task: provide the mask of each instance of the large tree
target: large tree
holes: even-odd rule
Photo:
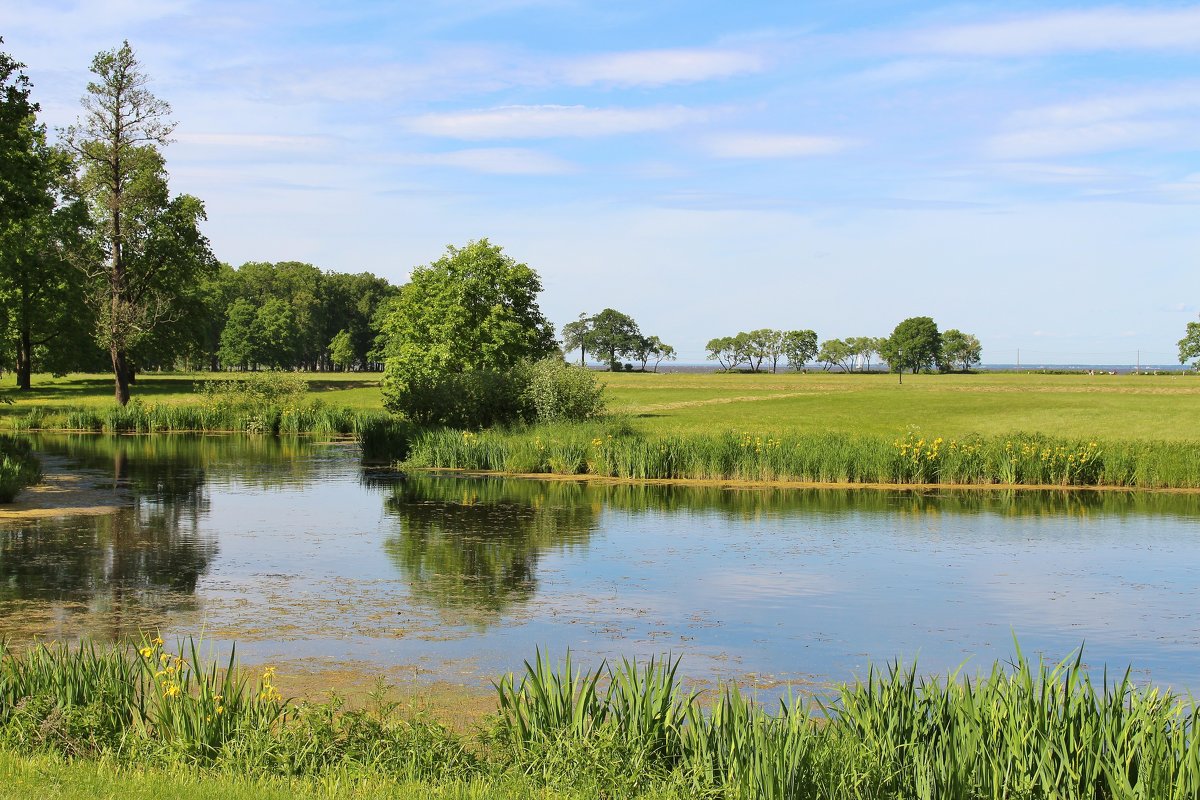
[[[936,324],[932,318],[925,316],[906,319],[897,325],[892,334],[886,341],[880,353],[894,373],[907,369],[915,373],[921,370],[935,368],[942,356],[942,348],[941,335]]]
[[[553,329],[536,304],[542,281],[534,270],[504,254],[502,248],[482,239],[461,248],[450,246],[444,256],[430,265],[416,268],[390,307],[383,327],[387,338],[384,389],[385,406],[417,421],[480,424],[513,416],[508,380],[523,364],[557,353]]]
[[[174,320],[181,314],[180,299],[217,267],[198,224],[205,218],[202,202],[188,195],[170,196],[161,148],[168,144],[174,127],[169,106],[146,89],[148,80],[127,41],[119,48],[97,54],[90,67],[97,79],[89,83],[82,102],[84,113],[77,123],[66,130],[64,139],[80,161],[82,185],[98,227],[95,243],[100,256],[84,267],[93,284],[92,300],[98,320],[95,338],[108,350],[114,375],[116,401],[123,405],[129,401],[129,383],[134,371],[130,353],[152,335],[161,322]]]
[[[944,368],[948,370],[957,367],[964,372],[969,371],[971,367],[979,364],[981,360],[982,350],[979,340],[973,335],[964,333],[956,329],[950,329],[942,333],[942,356],[940,360]]]
[[[45,130],[36,120],[38,105],[30,100],[30,85],[19,64],[0,51],[0,318],[6,351],[11,353],[19,389],[28,391],[36,352],[41,365],[56,370],[78,365],[62,358],[85,349],[77,339],[87,331],[88,314],[81,313],[82,281],[71,260],[81,253],[87,222],[86,208],[75,194],[68,154],[47,144]]]
[[[606,308],[590,319],[591,329],[587,336],[587,340],[596,358],[613,370],[620,369],[620,359],[631,358],[637,353],[642,337],[638,324],[628,315],[610,308]]]
[[[592,318],[581,312],[577,320],[565,324],[562,329],[562,343],[564,352],[569,352],[578,349],[580,353],[580,366],[586,366],[586,358],[587,350],[591,347],[590,340],[592,329]]]
[[[811,329],[784,331],[782,344],[784,356],[787,358],[789,366],[793,369],[800,370],[817,356],[818,350],[818,335]]]
[[[1200,322],[1189,322],[1186,327],[1185,336],[1178,343],[1180,364],[1185,364],[1191,361],[1193,368],[1200,369]]]

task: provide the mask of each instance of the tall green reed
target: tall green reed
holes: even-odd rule
[[[829,432],[760,434],[732,431],[716,434],[645,435],[623,426],[612,428],[597,423],[548,425],[476,432],[447,429],[414,430],[406,443],[408,467],[598,476],[628,479],[694,479],[723,481],[982,485],[1123,486],[1134,488],[1200,488],[1200,461],[1196,446],[1188,443],[1076,440],[1021,433],[1000,437],[935,438],[912,431],[895,437],[863,436]]]

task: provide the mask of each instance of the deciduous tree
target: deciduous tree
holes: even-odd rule
[[[116,400],[123,405],[129,401],[129,384],[132,374],[131,351],[161,323],[177,314],[179,295],[215,269],[216,264],[198,224],[205,219],[203,204],[193,196],[169,196],[165,163],[160,149],[169,143],[174,124],[170,119],[170,107],[147,89],[148,80],[127,41],[118,49],[98,53],[91,65],[96,79],[88,84],[80,120],[65,131],[65,139],[80,161],[82,185],[99,229],[94,241],[101,256],[84,267],[93,282],[92,301],[98,318],[97,341],[108,350],[114,374]]]
[[[782,344],[784,355],[792,369],[800,370],[809,362],[815,358],[818,352],[818,338],[816,333],[810,329],[785,331]]]
[[[980,364],[982,351],[978,338],[973,335],[964,333],[956,329],[950,329],[942,333],[942,356],[940,360],[946,369],[952,369],[957,366],[964,372],[969,371],[971,367]]]
[[[887,340],[881,353],[894,373],[908,368],[914,373],[920,370],[935,368],[942,354],[941,336],[933,319],[927,316],[909,318],[898,324],[891,335]]]
[[[1200,322],[1189,322],[1186,327],[1186,334],[1178,343],[1180,364],[1185,364],[1191,359],[1193,368],[1200,369]]]
[[[477,425],[510,418],[519,413],[518,397],[521,389],[512,385],[512,373],[523,364],[558,352],[553,329],[536,303],[542,282],[534,270],[504,254],[501,248],[483,239],[459,248],[451,245],[439,260],[415,270],[390,307],[384,323],[387,344],[384,389],[385,406],[417,421]]]

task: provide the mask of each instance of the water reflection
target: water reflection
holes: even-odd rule
[[[202,520],[210,508],[206,474],[182,448],[167,456],[162,447],[146,447],[146,437],[89,437],[48,437],[34,443],[40,453],[51,458],[67,456],[85,484],[109,490],[122,506],[108,515],[17,520],[0,527],[0,605],[6,629],[17,631],[47,614],[62,622],[63,617],[88,615],[88,627],[96,634],[112,637],[139,633],[167,612],[194,609],[197,584],[218,554],[217,537],[202,530]],[[40,604],[41,616],[30,603]]]
[[[443,608],[503,612],[530,600],[536,592],[538,563],[546,552],[584,548],[596,528],[600,505],[588,502],[578,486],[460,479],[413,475],[399,482],[385,502],[385,510],[400,523],[398,532],[384,540],[383,549],[407,580],[413,597]]]
[[[0,635],[120,636],[162,626],[167,636],[202,631],[239,644],[248,659],[356,659],[378,665],[414,665],[435,678],[473,673],[484,681],[541,647],[596,659],[673,651],[695,676],[794,675],[844,679],[873,661],[918,654],[929,671],[952,669],[973,655],[982,663],[1010,654],[1013,630],[1029,652],[1061,657],[1087,639],[1090,656],[1121,668],[1131,662],[1180,687],[1200,688],[1197,562],[1200,558],[1200,495],[1098,492],[922,492],[585,483],[363,472],[352,445],[261,437],[37,437],[48,466],[102,488],[100,502],[120,509],[106,516],[0,521]]]

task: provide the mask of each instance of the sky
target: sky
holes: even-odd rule
[[[703,361],[708,339],[757,328],[814,329],[821,338],[888,334],[904,317],[923,316],[979,336],[987,363],[1097,363],[1173,363],[1187,322],[1197,319],[1200,291],[1200,4],[838,2],[498,0],[447,1],[169,0],[0,0],[0,47],[24,64],[51,129],[76,120],[94,54],[130,41],[158,97],[170,102],[178,128],[166,153],[172,191],[194,194],[207,204],[206,234],[222,262],[302,260],[335,271],[370,271],[401,283],[413,266],[436,260],[447,246],[485,237],[543,277],[542,310],[557,325],[611,306],[676,348],[683,362]]]

